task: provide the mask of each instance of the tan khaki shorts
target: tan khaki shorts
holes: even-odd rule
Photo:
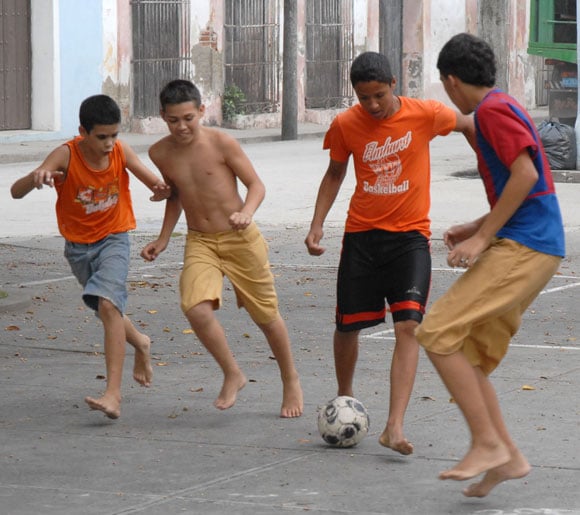
[[[537,296],[557,270],[561,261],[560,257],[540,253],[509,239],[496,239],[490,248],[482,254],[473,267],[468,269],[432,306],[416,331],[417,340],[429,352],[446,355],[462,349],[473,366],[479,366],[487,376],[495,369],[507,352],[509,342],[520,326],[522,314]]]
[[[268,258],[268,246],[256,224],[252,224],[242,231],[229,231],[213,234],[208,234],[195,231],[188,231],[184,253],[184,265],[180,280],[181,308],[184,313],[203,301],[212,301],[216,310],[220,307],[222,302],[223,276],[227,277],[233,285],[237,299],[238,307],[244,307],[256,323],[265,324],[278,318],[278,302]]]

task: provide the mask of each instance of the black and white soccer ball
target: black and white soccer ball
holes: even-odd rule
[[[370,426],[370,421],[368,413],[364,405],[358,400],[349,396],[338,396],[319,409],[318,416],[318,425],[319,433],[327,444],[336,447],[352,447],[359,443],[367,434]]]

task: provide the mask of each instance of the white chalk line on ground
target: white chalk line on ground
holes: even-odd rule
[[[528,348],[539,349],[564,350],[569,350],[580,351],[580,346],[566,346],[554,345],[532,344],[521,344],[511,343],[510,347]],[[366,339],[395,340],[395,336],[389,336],[390,334],[394,334],[394,329],[388,329],[381,331],[365,335],[361,335],[361,338]]]
[[[141,279],[154,278],[158,276],[151,274],[145,274],[141,272],[162,268],[181,268],[183,265],[183,261],[159,264],[149,264],[139,267],[131,269],[129,280],[139,280],[132,277],[131,276],[141,273]],[[287,268],[302,269],[306,268],[315,269],[335,269],[338,267],[326,265],[302,264],[280,264],[271,264],[272,268]],[[19,285],[20,288],[27,287],[36,286],[74,279],[73,275],[69,275],[59,278],[55,278],[37,281],[24,282]],[[393,328],[360,336],[365,339],[382,339],[395,340]],[[511,344],[514,347],[539,348],[563,350],[580,350],[579,347],[562,346]],[[551,288],[541,291],[539,295],[555,293],[578,287],[580,287],[580,282],[576,282],[571,284]],[[464,269],[434,267],[432,272],[442,272],[463,273]],[[575,276],[555,275],[552,280],[560,280],[579,279]]]
[[[320,270],[324,269],[331,270],[337,270],[339,266],[335,265],[304,263],[300,264],[296,263],[275,263],[271,262],[271,268],[307,269]],[[160,263],[153,263],[131,268],[130,272],[130,276],[156,269],[179,269],[183,267],[183,260],[178,262]],[[55,278],[43,280],[20,283],[18,287],[36,286],[44,284],[49,284],[61,281],[74,279],[73,275],[66,275],[59,278]],[[463,273],[466,271],[461,268],[439,267],[433,267],[432,272],[439,272]],[[571,284],[543,291],[540,294],[556,292],[576,287],[580,287],[580,282]],[[552,279],[577,280],[578,276],[556,275]],[[154,275],[149,275],[143,274],[144,277],[157,277]]]
[[[580,351],[580,346],[542,345],[544,344],[521,344],[511,343],[510,347],[559,350],[569,350]],[[395,340],[394,333],[394,329],[388,329],[360,336],[365,339],[374,339]],[[580,282],[579,282],[552,288],[541,291],[540,295],[560,292],[571,288],[580,287]],[[445,271],[458,272],[458,269],[448,268],[434,268],[433,271]],[[579,279],[575,276],[554,276],[553,279]],[[460,271],[462,274],[463,270]]]

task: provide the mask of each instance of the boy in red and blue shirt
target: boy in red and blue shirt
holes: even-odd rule
[[[550,169],[537,131],[527,112],[514,98],[495,88],[495,58],[491,46],[471,34],[457,34],[443,46],[437,64],[445,90],[455,105],[465,114],[474,112],[478,166],[486,191],[491,211],[475,221],[451,227],[443,236],[449,250],[447,260],[449,265],[468,269],[432,307],[417,330],[416,335],[463,414],[471,433],[471,448],[459,463],[439,475],[441,479],[466,480],[485,472],[482,480],[467,487],[463,495],[482,498],[501,482],[526,476],[530,469],[529,463],[513,441],[504,422],[496,393],[488,377],[505,356],[512,336],[517,332],[524,312],[557,270],[565,251],[563,223]]]

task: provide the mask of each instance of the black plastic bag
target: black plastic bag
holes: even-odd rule
[[[556,121],[549,121],[547,120],[540,123],[538,127],[538,131],[548,159],[551,169],[556,170],[576,170],[576,157],[577,155],[575,131],[573,127]]]

